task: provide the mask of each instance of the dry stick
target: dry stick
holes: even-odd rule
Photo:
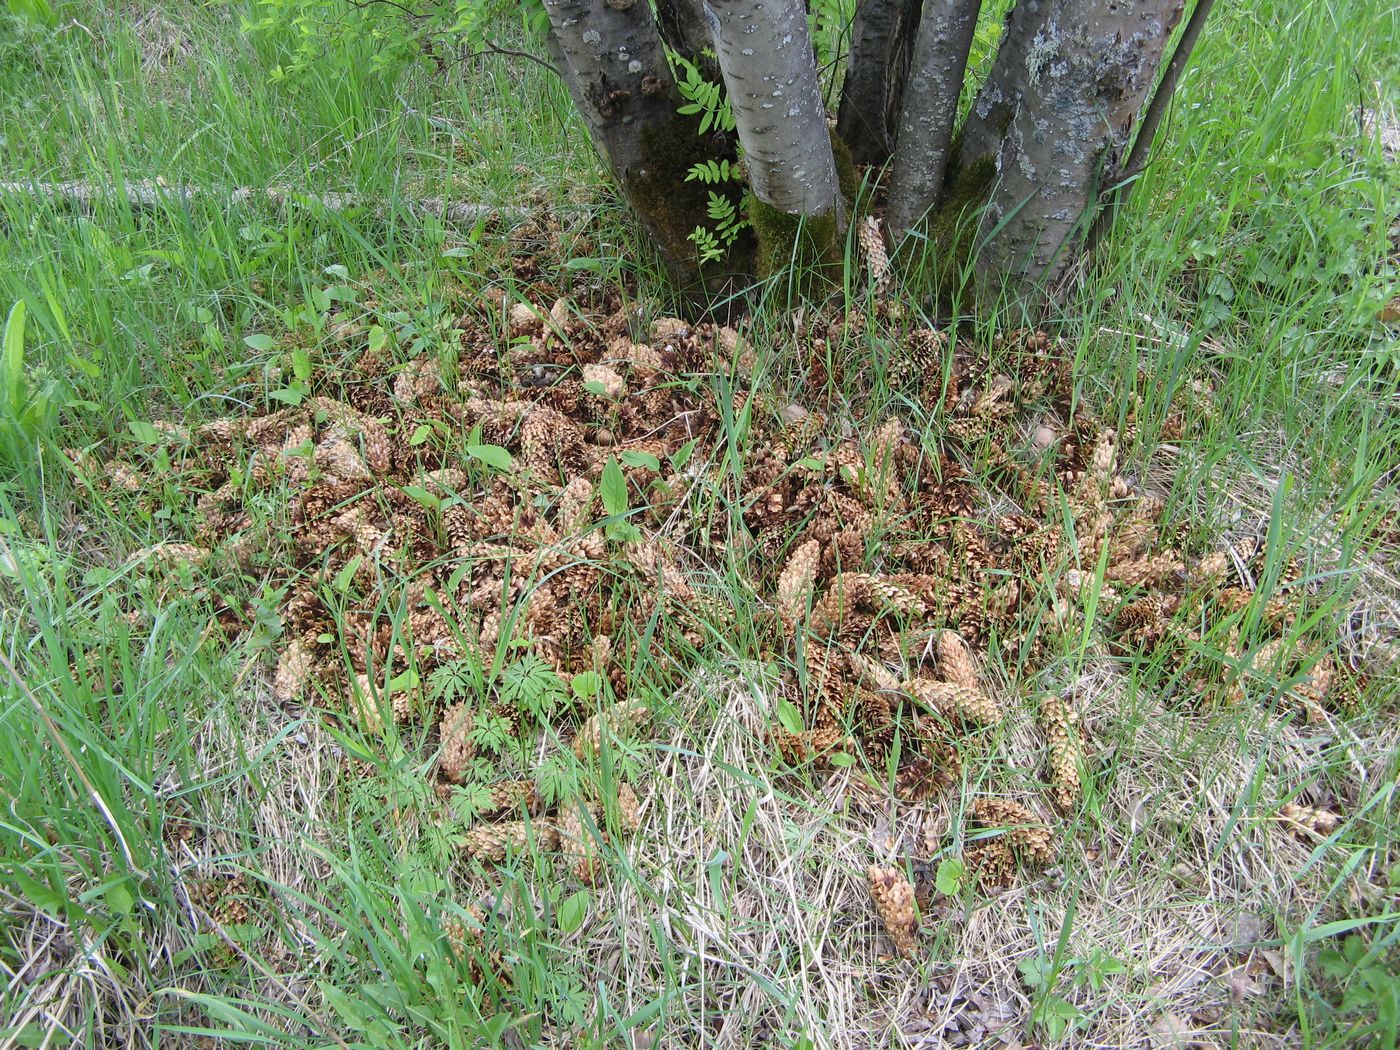
[[[1104,205],[1092,223],[1086,242],[1086,253],[1092,254],[1108,230],[1117,212],[1125,202],[1133,184],[1146,168],[1151,147],[1157,131],[1175,96],[1176,87],[1214,4],[1214,0],[1197,0],[1160,82],[1146,109],[1137,135],[1122,168],[1122,173]]]
[[[189,186],[167,185],[159,181],[141,180],[119,186],[109,183],[77,181],[46,182],[0,181],[0,195],[25,195],[73,205],[89,206],[100,200],[123,199],[133,208],[154,208],[170,201],[189,202],[197,198],[224,198],[231,204],[263,200],[280,207],[295,205],[317,205],[336,212],[358,207],[386,210],[392,205],[388,199],[349,193],[307,194],[274,186],[261,190],[248,187],[220,190]],[[406,199],[403,203],[412,209],[433,215],[447,222],[470,223],[486,218],[517,218],[526,215],[526,209],[452,201],[439,197]]]

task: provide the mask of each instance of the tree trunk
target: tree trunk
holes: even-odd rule
[[[949,154],[968,57],[982,0],[926,0],[914,50],[913,68],[904,95],[889,196],[888,227],[896,242],[940,201],[949,162]]]
[[[857,164],[883,165],[893,153],[913,47],[921,0],[864,0],[856,13],[852,26],[852,37],[838,113],[837,133]]]
[[[1041,0],[1033,35],[1014,34],[1018,19],[1013,14],[1004,43],[1023,56],[1018,77],[1004,79],[1012,114],[997,154],[995,185],[981,222],[982,235],[988,239],[978,257],[979,270],[994,278],[1006,277],[1019,290],[1057,280],[1072,257],[1066,244],[1097,193],[1102,171],[1123,149],[1158,73],[1166,43],[1182,12],[1182,0],[1118,0],[1110,5],[1090,0]]]
[[[662,41],[647,0],[544,0],[551,26],[551,53],[565,61],[561,71],[593,140],[608,161],[616,181],[681,288],[693,288],[699,277],[698,255],[688,236],[697,224],[706,223],[708,194],[701,182],[684,180],[691,165],[716,156],[712,143],[697,136],[695,120],[676,113],[682,104],[664,54]]]
[[[758,240],[760,277],[776,271],[790,258],[826,262],[846,227],[846,215],[803,5],[793,0],[708,0],[705,7],[746,164],[754,204],[750,212]]]
[[[1003,137],[1010,126],[1025,78],[1028,46],[1045,22],[1050,1],[1017,0],[1008,12],[991,70],[976,97],[958,136],[958,148],[953,164],[957,170],[966,170],[996,155]]]
[[[718,83],[721,77],[716,61],[702,52],[713,47],[709,26],[704,14],[703,0],[656,0],[656,16],[661,35],[667,46],[694,64],[708,80]]]

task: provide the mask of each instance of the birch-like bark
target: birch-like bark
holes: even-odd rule
[[[706,195],[700,183],[683,181],[689,166],[714,156],[709,144],[695,135],[694,120],[676,113],[682,102],[667,64],[660,35],[647,0],[543,0],[551,25],[551,54],[565,63],[561,71],[595,144],[606,159],[619,186],[678,282],[690,286],[698,275],[697,254],[688,236],[697,224],[706,222]]]
[[[980,7],[980,0],[926,0],[914,48],[912,69],[905,90],[891,180],[887,222],[896,243],[939,202],[943,190],[960,95]]]
[[[837,133],[857,164],[883,165],[894,151],[902,100],[910,67],[921,0],[864,0],[857,10],[851,28],[851,44],[838,112]]]
[[[1067,244],[1098,191],[1101,172],[1125,148],[1133,125],[1156,79],[1168,39],[1182,12],[1182,0],[1116,0],[1111,5],[1089,0],[1040,0],[1041,26],[1023,45],[1025,59],[1009,126],[998,151],[996,181],[980,227],[985,240],[977,260],[983,274],[1005,279],[1019,292],[1057,279],[1074,256]]]
[[[751,191],[758,200],[785,214],[815,218],[834,214],[839,228],[844,228],[845,216],[804,7],[795,0],[707,0],[705,8],[749,175]]]
[[[990,72],[975,98],[958,136],[958,151],[953,160],[953,168],[963,169],[995,155],[1015,113],[1019,95],[1026,78],[1026,62],[1030,43],[1043,25],[1050,5],[1048,0],[1017,0],[1008,13]]]

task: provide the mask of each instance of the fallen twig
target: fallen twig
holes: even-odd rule
[[[39,182],[27,181],[0,181],[0,195],[31,196],[74,206],[89,207],[100,201],[125,200],[132,208],[154,208],[173,202],[187,203],[199,198],[222,199],[233,205],[262,201],[278,207],[319,207],[336,212],[359,208],[383,211],[396,204],[450,223],[473,223],[485,218],[518,218],[526,215],[526,209],[448,200],[440,197],[390,199],[355,193],[330,193],[316,194],[280,187],[220,189],[166,184],[160,180],[141,180],[122,184],[84,181]]]

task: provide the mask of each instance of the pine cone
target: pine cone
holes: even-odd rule
[[[618,828],[622,834],[629,835],[636,831],[641,825],[640,801],[632,787],[625,782],[618,782],[615,800]]]
[[[367,481],[372,480],[373,474],[356,447],[343,436],[329,436],[315,446],[314,459],[316,466],[329,475],[346,480]]]
[[[777,603],[780,614],[785,624],[791,626],[799,622],[806,611],[806,604],[814,584],[821,554],[821,544],[815,540],[810,540],[793,551],[779,576],[777,587]]]
[[[452,950],[459,957],[465,957],[469,947],[480,947],[482,940],[482,933],[486,921],[484,913],[476,906],[468,904],[464,907],[472,922],[468,923],[451,916],[443,921],[443,929]]]
[[[980,799],[975,802],[969,821],[975,827],[1004,830],[1002,836],[1026,864],[1041,867],[1052,865],[1058,856],[1052,833],[1036,816],[1023,806],[1006,800]]]
[[[858,241],[877,294],[881,292],[888,281],[890,262],[880,229],[880,221],[872,216],[867,216],[858,224],[857,232]]]
[[[955,631],[945,629],[937,634],[934,640],[937,657],[937,670],[941,678],[946,682],[974,690],[980,690],[980,681],[975,662],[969,647],[962,637]]]
[[[602,869],[602,861],[597,843],[594,839],[589,823],[596,824],[598,815],[593,807],[586,807],[576,804],[565,804],[560,810],[559,847],[576,877],[587,886],[594,886]]]
[[[954,777],[947,766],[923,755],[916,755],[896,772],[892,786],[895,797],[904,802],[916,803],[926,801],[940,793],[953,783]],[[953,751],[953,770],[960,766]]]
[[[871,865],[867,872],[869,888],[876,912],[900,954],[910,958],[916,953],[919,922],[916,910],[913,886],[899,870]]]
[[[467,768],[476,754],[476,744],[471,735],[474,724],[473,712],[466,700],[444,708],[439,727],[441,753],[439,761],[439,771],[444,778],[455,783],[462,783]]]
[[[1279,811],[1278,816],[1282,824],[1296,837],[1307,840],[1324,839],[1334,832],[1339,822],[1338,814],[1324,808],[1301,805],[1290,802],[1284,804]]]
[[[1063,812],[1071,810],[1082,794],[1080,775],[1081,755],[1074,722],[1074,714],[1068,704],[1059,697],[1047,696],[1042,699],[1040,710],[1040,724],[1047,743],[1047,762],[1054,804]]]
[[[1161,553],[1110,564],[1104,573],[1107,579],[1128,587],[1161,587],[1176,582],[1184,573],[1184,566],[1178,557],[1169,553]]]
[[[544,822],[511,821],[506,823],[481,825],[466,833],[461,844],[464,857],[499,863],[504,860],[509,852],[526,848],[532,840],[539,850],[550,851],[559,848],[559,831],[551,825]]]
[[[992,725],[1001,721],[1002,713],[996,701],[979,689],[947,682],[937,682],[922,678],[915,678],[903,686],[904,690],[931,711],[952,719],[956,719],[978,725]]]
[[[1321,723],[1326,721],[1323,703],[1330,695],[1336,672],[1336,662],[1330,654],[1324,654],[1313,666],[1304,679],[1294,687],[1293,691],[1305,709],[1309,723]]]
[[[351,691],[352,710],[358,715],[360,727],[365,734],[374,735],[383,731],[382,705],[384,701],[381,687],[366,674],[356,675]],[[395,724],[402,724],[408,721],[413,709],[413,693],[406,689],[393,692],[389,702],[390,714]]]
[[[535,781],[531,779],[510,779],[497,782],[487,786],[485,799],[479,810],[480,815],[485,818],[498,816],[504,812],[524,809],[532,812],[539,801]]]
[[[314,666],[313,645],[303,638],[294,638],[279,659],[273,680],[273,697],[280,704],[287,704],[299,699],[305,686],[312,678]]]
[[[1228,553],[1221,551],[1205,554],[1191,571],[1190,581],[1193,586],[1221,586],[1231,575],[1233,564]]]
[[[1001,889],[1011,885],[1015,868],[1015,860],[1005,836],[978,841],[968,846],[964,851],[963,857],[968,869],[976,875],[980,884],[987,889]]]

